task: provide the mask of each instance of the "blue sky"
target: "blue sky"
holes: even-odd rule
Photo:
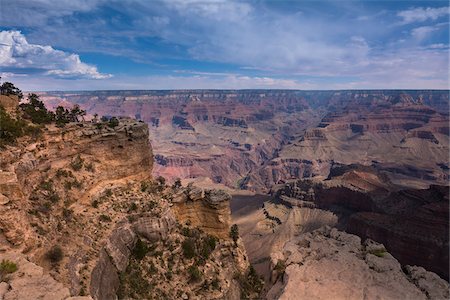
[[[12,81],[25,90],[163,89],[191,89],[202,88],[221,89],[270,88],[293,89],[449,89],[449,1],[316,1],[312,0],[294,1],[158,0],[0,0],[0,71],[3,80]]]

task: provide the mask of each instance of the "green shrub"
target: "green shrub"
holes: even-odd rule
[[[16,139],[26,134],[26,129],[29,127],[26,122],[19,118],[17,119],[12,118],[5,110],[1,105],[0,108],[0,146],[6,146],[4,145],[15,143]]]
[[[218,278],[216,277],[211,281],[211,285],[213,289],[218,290],[219,290],[220,286],[220,284],[219,286],[220,282]]]
[[[68,171],[64,169],[58,169],[55,175],[56,175],[57,178],[66,177],[73,177],[73,175],[71,171]]]
[[[42,181],[39,186],[39,187],[41,190],[52,191],[53,189],[53,183],[50,179],[49,181]]]
[[[16,264],[17,263],[11,262],[13,261],[3,259],[0,263],[0,275],[4,275],[14,273],[18,268]]]
[[[21,90],[14,85],[13,83],[9,82],[4,82],[0,87],[0,94],[3,95],[16,95],[20,101],[23,97],[23,94]]]
[[[142,260],[146,255],[149,251],[147,244],[140,239],[138,239],[135,246],[132,251],[132,255],[138,260]]]
[[[98,208],[99,203],[100,202],[96,199],[92,201],[92,204],[91,202],[92,207],[97,208]]]
[[[260,276],[256,272],[252,265],[245,274],[235,274],[234,278],[238,281],[241,291],[241,295],[243,299],[258,299],[262,290],[264,282]]]
[[[378,257],[383,257],[385,256],[387,252],[386,249],[375,249],[368,252]]]
[[[194,282],[198,281],[202,278],[202,274],[196,265],[191,265],[188,269],[188,273],[190,277],[190,281]]]
[[[109,119],[108,125],[110,128],[114,128],[118,126],[119,124],[119,120],[115,117],[111,117],[113,118]]]
[[[216,243],[217,239],[213,236],[209,235],[203,239],[202,242],[200,253],[200,254],[204,259],[208,259],[210,255],[214,250],[216,246]]]
[[[63,258],[63,252],[62,248],[58,245],[54,245],[51,249],[47,251],[46,255],[45,255],[48,260],[53,263],[57,263],[61,261]]]
[[[194,239],[192,238],[187,238],[187,239],[183,241],[182,245],[183,253],[186,258],[190,259],[196,256],[196,244]]]
[[[180,178],[177,178],[174,182],[172,186],[173,189],[177,189],[181,187],[182,186]]]

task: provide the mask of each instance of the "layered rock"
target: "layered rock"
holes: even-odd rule
[[[388,250],[403,264],[420,265],[448,280],[449,216],[448,188],[443,186],[432,186],[426,190],[404,190],[396,191],[397,187],[384,181],[374,174],[348,170],[335,178],[321,183],[307,180],[289,182],[276,192],[276,196],[281,202],[290,206],[313,207],[334,211],[339,217],[339,224],[349,232],[356,234],[364,238],[370,238],[384,244]]]
[[[385,91],[381,90],[355,91],[273,91],[269,90],[229,91],[192,90],[188,91],[130,91],[67,93],[41,93],[42,98],[52,105],[68,102],[77,103],[92,114],[109,115],[124,115],[141,119],[149,124],[151,137],[155,152],[161,159],[157,159],[153,174],[165,176],[170,179],[206,177],[230,187],[261,191],[267,191],[274,184],[280,183],[292,178],[304,178],[327,175],[334,163],[349,164],[359,162],[369,165],[375,163],[389,171],[392,177],[406,186],[424,187],[433,183],[444,184],[448,179],[448,171],[440,169],[437,164],[447,164],[448,140],[448,94],[444,91]],[[429,157],[428,161],[421,161],[420,157]],[[392,153],[389,157],[383,153]]]
[[[25,224],[30,217],[27,213],[40,209],[46,200],[51,198],[57,201],[63,197],[68,199],[78,199],[77,204],[89,204],[91,195],[99,192],[109,183],[116,181],[133,180],[143,180],[149,178],[153,160],[150,145],[148,139],[148,129],[147,124],[133,120],[123,119],[116,128],[111,128],[103,124],[81,123],[68,125],[62,129],[51,126],[46,127],[41,138],[36,141],[24,140],[14,147],[8,146],[0,155],[1,165],[0,176],[1,180],[0,189],[3,204],[0,208],[4,213],[1,222],[3,234],[15,246],[27,247],[24,242],[31,243],[34,239],[33,229]],[[76,191],[72,188],[73,184],[78,187]],[[10,226],[15,223],[24,226]],[[45,187],[41,189],[43,182]]]
[[[406,266],[406,272],[403,271],[399,262],[385,250],[383,245],[367,240],[362,244],[360,237],[339,231],[334,228],[325,227],[321,229],[293,238],[284,245],[281,255],[274,255],[280,267],[277,268],[278,280],[267,295],[268,299],[368,299],[376,298],[389,299],[445,299],[449,297],[449,284],[431,272],[427,272],[421,268]]]
[[[100,252],[99,258],[92,272],[90,286],[90,293],[94,299],[105,300],[118,298],[116,294],[120,284],[119,278],[119,274],[127,268],[132,251],[138,238],[145,238],[149,241],[153,242],[166,240],[176,224],[176,220],[170,210],[166,210],[158,220],[153,215],[145,216],[140,216],[135,222],[130,222],[129,219],[124,219],[117,223],[115,228],[106,242],[106,245]]]
[[[185,190],[180,191],[173,196],[174,210],[178,220],[183,224],[188,224],[191,226],[199,228],[208,233],[219,237],[223,239],[229,239],[229,229],[231,226],[231,216],[229,202],[231,200],[231,196],[222,190],[204,190],[200,188],[192,186],[190,186]]]

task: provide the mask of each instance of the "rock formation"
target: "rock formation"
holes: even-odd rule
[[[422,268],[407,266],[402,270],[399,262],[387,252],[383,245],[367,240],[362,243],[360,237],[340,231],[327,227],[296,237],[287,242],[282,250],[282,257],[274,255],[277,260],[278,265],[273,276],[278,276],[277,282],[268,293],[267,299],[373,299],[377,298],[386,299],[447,299],[449,295],[449,284],[431,272],[427,272]]]
[[[205,190],[192,186],[187,186],[189,187],[185,190],[180,191],[173,196],[174,211],[181,223],[188,223],[192,226],[197,227],[210,234],[212,234],[225,239],[229,237],[229,229],[231,226],[231,214],[229,206],[229,200],[231,200],[231,196],[223,191],[219,190]]]
[[[449,224],[449,213],[448,187],[440,186],[433,186],[424,190],[411,189],[407,190],[399,190],[398,186],[392,185],[373,173],[368,172],[354,171],[350,169],[342,174],[327,181],[318,182],[314,181],[293,181],[286,184],[276,192],[276,197],[283,203],[289,206],[307,206],[334,211],[339,217],[340,227],[363,238],[369,238],[384,244],[387,250],[395,256],[402,264],[420,265],[448,280]]]
[[[147,124],[122,117],[116,126],[109,126],[107,122],[91,122],[70,123],[62,128],[46,125],[41,137],[21,137],[16,144],[7,146],[0,154],[1,165],[0,176],[0,261],[5,258],[5,265],[15,266],[7,277],[1,275],[0,294],[5,299],[25,299],[31,295],[47,299],[90,299],[108,299],[133,297],[150,293],[157,298],[164,295],[215,298],[239,298],[242,293],[254,295],[253,291],[245,290],[249,264],[242,243],[233,244],[228,235],[230,224],[229,195],[216,190],[201,191],[195,199],[202,216],[197,222],[187,222],[191,217],[179,212],[180,201],[171,201],[179,195],[194,195],[195,187],[173,189],[162,182],[153,180],[150,175],[153,162]],[[162,263],[154,269],[154,277],[138,277],[147,288],[139,290],[129,270],[144,270],[143,264]],[[194,243],[195,258],[183,258],[182,242]],[[168,276],[176,277],[175,281],[166,284]],[[171,252],[177,252],[181,258],[174,260]],[[233,277],[240,273],[241,281]],[[189,283],[194,275],[196,283]],[[196,232],[192,236],[185,233]]]
[[[448,93],[444,91],[278,91],[263,90],[222,91],[194,90],[190,91],[129,91],[68,93],[58,92],[40,94],[51,107],[61,103],[77,103],[92,114],[136,117],[149,124],[150,136],[156,157],[153,172],[169,179],[206,177],[232,188],[267,191],[275,184],[294,178],[327,177],[330,170],[335,164],[361,163],[382,169],[396,182],[405,186],[425,188],[430,184],[445,184],[448,179]]]

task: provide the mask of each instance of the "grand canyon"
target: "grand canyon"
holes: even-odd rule
[[[80,105],[90,116],[96,115],[135,118],[148,124],[150,141],[154,158],[153,177],[163,176],[171,183],[177,179],[208,188],[222,188],[235,195],[232,201],[232,218],[243,230],[243,238],[250,260],[267,281],[274,280],[271,270],[276,266],[275,253],[283,253],[282,246],[300,233],[305,234],[326,225],[381,243],[403,265],[418,265],[448,280],[448,217],[449,136],[448,91],[281,91],[259,90],[229,91],[213,90],[193,91],[109,91],[70,93],[53,92],[39,93],[48,107]]]
[[[17,261],[21,273],[6,276],[2,294],[5,299],[21,299],[36,293],[45,298],[53,294],[55,299],[77,296],[96,299],[164,297],[173,298],[244,298],[291,299],[296,297],[296,286],[301,284],[304,298],[342,297],[355,299],[369,297],[443,299],[448,297],[449,209],[449,136],[448,91],[351,91],[194,90],[190,91],[132,91],[42,92],[33,95],[50,110],[77,107],[82,117],[62,125],[50,122],[39,136],[21,137],[15,143],[3,145],[1,178],[2,206],[1,233],[3,262]],[[18,118],[27,111],[13,94],[0,98],[5,113]],[[344,277],[323,276],[326,269],[347,269]],[[188,263],[197,250],[203,258],[190,267]],[[239,237],[230,242],[232,224],[238,228]],[[353,284],[361,275],[365,279],[357,285]],[[158,255],[162,261],[155,265]]]
[[[399,1],[319,0],[315,1],[225,0],[59,0],[0,0],[0,300],[242,300],[450,300],[450,165],[449,4],[440,0]]]

